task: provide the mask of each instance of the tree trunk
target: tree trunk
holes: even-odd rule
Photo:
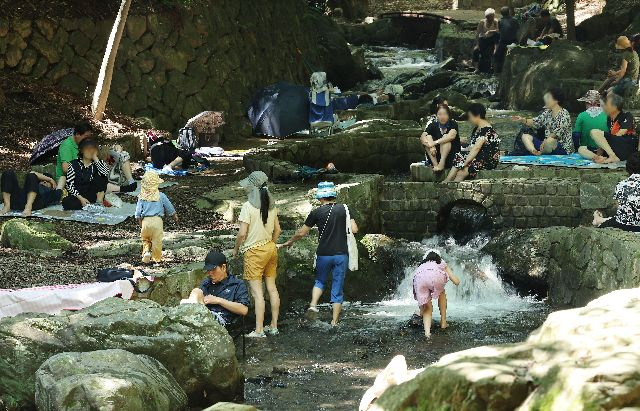
[[[508,6],[510,10],[511,15],[514,16],[515,16],[515,9],[513,0],[508,0]]]
[[[576,40],[575,12],[575,4],[576,0],[566,0],[567,25],[567,38],[570,40]]]
[[[132,0],[122,0],[120,8],[112,29],[105,51],[98,79],[94,93],[91,108],[93,116],[97,120],[102,120],[110,89],[111,82],[118,49],[119,45],[125,26],[130,6]]]

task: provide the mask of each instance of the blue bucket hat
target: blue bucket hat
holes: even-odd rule
[[[316,198],[319,199],[337,197],[337,192],[335,184],[332,182],[320,182],[317,189]]]

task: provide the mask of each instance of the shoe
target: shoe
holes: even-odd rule
[[[149,264],[151,261],[151,253],[149,252],[147,252],[143,254],[142,259],[142,263],[145,264]]]
[[[305,316],[308,320],[312,321],[316,320],[319,312],[318,308],[310,306],[307,310]]]
[[[135,191],[137,188],[137,182],[134,181],[133,183],[126,185],[121,186],[120,188],[120,192],[123,193],[127,193]]]
[[[279,333],[278,329],[276,328],[272,328],[269,326],[265,326],[264,329],[264,333],[270,335],[278,335]]]
[[[257,333],[255,330],[250,333],[245,335],[245,337],[250,338],[266,338],[266,334],[264,332],[260,333]]]

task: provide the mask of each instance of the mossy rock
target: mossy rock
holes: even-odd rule
[[[22,219],[12,219],[3,224],[0,234],[0,242],[4,246],[16,249],[29,250],[59,250],[68,251],[74,244],[56,233],[52,224],[36,222]]]

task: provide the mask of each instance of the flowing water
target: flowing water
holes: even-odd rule
[[[397,354],[404,355],[410,368],[425,367],[449,353],[483,345],[509,343],[521,341],[544,320],[550,310],[544,302],[522,295],[499,278],[497,265],[481,250],[488,240],[488,236],[478,235],[464,245],[458,245],[451,238],[437,237],[408,245],[396,263],[404,276],[396,291],[385,300],[374,304],[346,303],[344,309],[341,325],[336,328],[329,327],[330,309],[329,304],[321,306],[320,321],[310,322],[303,319],[302,310],[287,313],[280,326],[281,335],[263,340],[249,342],[247,359],[242,366],[247,378],[245,391],[247,402],[265,410],[354,410],[364,392],[373,382],[376,375]],[[423,255],[431,249],[437,250],[462,281],[458,288],[449,282],[446,287],[448,302],[447,319],[450,327],[445,330],[438,329],[439,313],[435,307],[431,340],[424,339],[422,325],[412,326],[409,320],[417,308],[412,292],[413,273]]]

